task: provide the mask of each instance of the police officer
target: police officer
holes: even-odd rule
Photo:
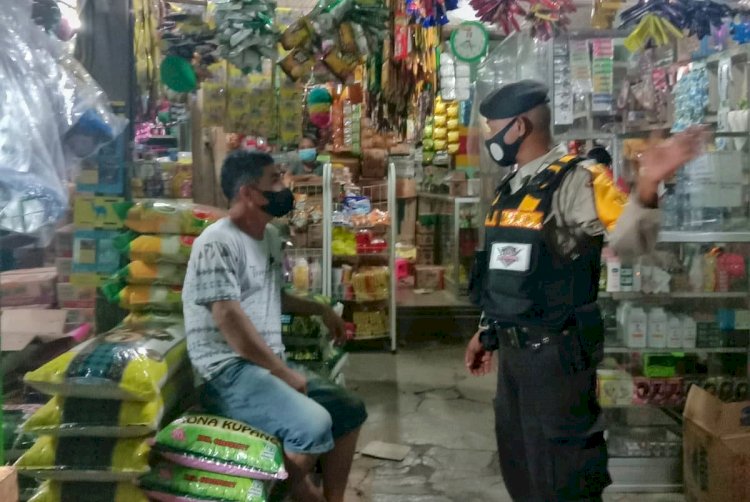
[[[465,360],[468,370],[478,376],[492,370],[492,351],[498,351],[498,381],[495,408],[497,442],[503,478],[514,501],[557,501],[600,500],[603,489],[610,484],[603,424],[596,396],[596,367],[603,355],[603,328],[597,301],[601,254],[604,238],[624,260],[648,252],[656,242],[658,230],[658,185],[699,153],[704,131],[698,128],[676,136],[642,153],[638,181],[629,200],[613,183],[607,168],[568,155],[564,146],[552,147],[548,90],[542,83],[527,80],[507,85],[493,92],[479,106],[490,130],[485,146],[498,165],[519,167],[501,182],[485,221],[485,248],[477,253],[470,292],[484,310],[479,330],[467,346]]]

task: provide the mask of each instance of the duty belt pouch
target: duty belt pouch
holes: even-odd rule
[[[579,341],[586,365],[586,369],[598,366],[602,361],[604,357],[604,332],[603,323],[599,306],[595,303],[592,303],[579,307],[575,310],[576,330],[576,337]]]
[[[483,292],[485,285],[485,280],[487,268],[487,254],[485,250],[477,250],[475,253],[474,261],[470,272],[468,290],[469,290],[469,300],[475,305],[481,307]]]

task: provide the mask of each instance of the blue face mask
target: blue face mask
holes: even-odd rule
[[[317,152],[315,148],[308,148],[304,149],[300,149],[298,152],[299,159],[303,162],[310,163],[315,162],[317,156]]]

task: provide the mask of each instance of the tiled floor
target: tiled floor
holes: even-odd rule
[[[359,447],[365,447],[372,439],[411,446],[411,452],[403,462],[378,460],[358,455],[351,475],[348,502],[502,502],[511,500],[501,479],[495,450],[491,402],[494,390],[494,375],[478,379],[466,374],[462,364],[463,346],[456,343],[401,350],[397,355],[386,353],[352,354],[346,374],[348,387],[356,391],[366,400],[370,417],[362,433]],[[607,494],[605,501],[674,502],[685,500],[681,495],[635,495]]]

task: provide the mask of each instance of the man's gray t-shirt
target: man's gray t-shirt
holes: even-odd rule
[[[273,352],[281,356],[285,352],[281,336],[281,303],[282,265],[281,242],[277,231],[271,224],[266,227],[263,240],[256,240],[240,230],[229,218],[225,218],[208,227],[194,243],[183,288],[183,306],[189,354],[193,367],[203,379],[209,380],[228,364],[239,357],[228,344],[214,322],[210,308],[212,303],[218,301],[240,301],[243,310]]]

